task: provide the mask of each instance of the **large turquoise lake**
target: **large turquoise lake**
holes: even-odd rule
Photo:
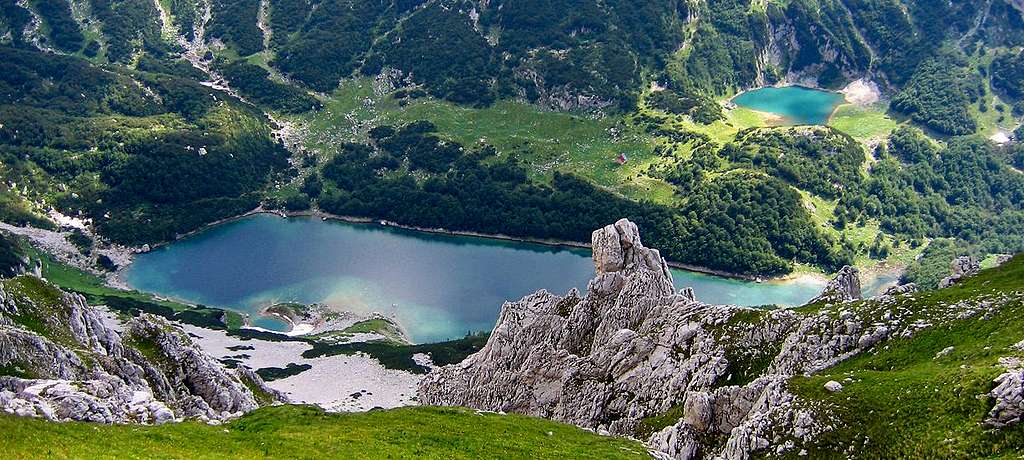
[[[732,99],[732,102],[738,105],[760,111],[773,113],[783,116],[786,124],[802,125],[807,124],[825,124],[828,120],[836,107],[844,101],[844,96],[838,93],[797,86],[767,87],[744,92]]]
[[[227,223],[137,257],[125,274],[126,281],[134,288],[190,302],[231,309],[252,315],[255,325],[279,330],[285,325],[255,315],[262,307],[280,302],[325,303],[346,311],[394,313],[415,341],[421,343],[461,337],[470,331],[491,331],[503,302],[520,298],[541,288],[560,294],[575,286],[583,291],[594,273],[589,251],[470,237],[431,234],[375,225],[355,224],[311,218],[287,218],[262,213]],[[765,304],[798,305],[813,297],[823,285],[812,283],[753,283],[676,270],[672,273],[677,287],[693,287],[700,301],[752,306]]]

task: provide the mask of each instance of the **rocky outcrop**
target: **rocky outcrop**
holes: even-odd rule
[[[918,292],[919,289],[915,283],[909,283],[905,284],[888,287],[883,293],[882,296],[890,296],[908,294]]]
[[[976,274],[980,271],[980,264],[974,257],[966,256],[962,256],[955,259],[951,262],[951,275],[941,280],[938,287],[941,289],[951,286],[963,278]]]
[[[826,286],[820,294],[808,302],[810,304],[821,302],[836,303],[848,302],[862,299],[861,285],[857,268],[849,266],[844,266],[830,282]]]
[[[624,219],[592,233],[593,259],[596,273],[584,295],[574,289],[562,297],[543,290],[504,305],[496,325],[484,348],[460,363],[436,369],[421,382],[418,395],[422,404],[466,406],[484,410],[514,412],[550,418],[601,432],[639,437],[664,456],[681,459],[714,458],[745,459],[770,447],[775,455],[796,450],[832,427],[787,389],[790,376],[819,372],[894,337],[908,337],[932,324],[901,303],[905,297],[886,296],[850,304],[861,295],[856,269],[845,267],[811,306],[801,309],[755,309],[723,305],[708,305],[695,300],[691,290],[675,292],[669,270],[656,250],[643,247],[635,225]],[[989,307],[963,302],[941,311],[942,320],[977,314]]]
[[[166,401],[186,417],[227,418],[256,409],[258,405],[252,391],[244,385],[237,375],[227,370],[215,359],[201,351],[183,331],[175,327],[162,318],[154,315],[143,314],[129,322],[126,327],[125,338],[146,354],[145,375],[157,397]]]
[[[645,437],[656,449],[680,459],[711,452],[739,459],[781,437],[802,439],[820,431],[809,412],[798,409],[784,384],[789,375],[821,369],[889,336],[890,329],[867,327],[850,314],[825,313],[803,316],[791,310],[764,310],[704,304],[695,300],[691,291],[675,292],[668,267],[656,250],[643,247],[634,223],[622,220],[592,233],[595,278],[590,282],[585,296],[574,290],[562,297],[541,290],[516,302],[506,302],[486,347],[461,363],[433,371],[420,385],[419,398],[423,404],[456,405],[548,417],[599,431]],[[855,270],[847,268],[829,285],[827,298],[845,301],[860,296]],[[643,420],[675,410],[682,415],[670,426],[648,426]],[[721,439],[712,446],[697,440]]]
[[[65,292],[31,275],[0,282],[0,410],[14,414],[44,417],[53,420],[82,420],[105,423],[158,423],[185,418],[215,421],[237,416],[258,406],[252,388],[273,400],[284,401],[280,394],[265,389],[262,380],[254,373],[227,371],[221,364],[198,349],[184,332],[162,318],[146,314],[130,320],[123,335],[106,324],[97,310],[87,304],[82,296]]]
[[[1005,357],[999,361],[1007,370],[994,380],[995,386],[987,395],[994,400],[994,404],[985,421],[985,425],[994,428],[1003,428],[1013,425],[1019,424],[1024,416],[1024,365],[1019,358],[1011,357]]]
[[[109,376],[97,379],[80,381],[56,380],[30,380],[0,376],[0,408],[15,415],[42,417],[54,421],[76,420],[103,423],[136,423],[159,424],[175,420],[174,412],[162,402],[154,399],[150,392],[133,389],[122,380]]]

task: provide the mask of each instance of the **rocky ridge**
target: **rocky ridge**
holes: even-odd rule
[[[708,305],[694,299],[691,291],[675,292],[669,270],[656,250],[643,247],[634,224],[623,220],[594,232],[592,239],[596,277],[590,282],[585,296],[574,290],[561,297],[542,290],[504,306],[486,347],[462,362],[435,370],[420,384],[419,397],[422,404],[466,406],[484,410],[515,412],[559,420],[604,433],[632,436],[645,440],[657,455],[672,458],[743,458],[772,449],[773,454],[801,451],[801,446],[833,428],[830,423],[788,390],[787,383],[792,376],[818,372],[895,337],[907,337],[938,322],[986,314],[1007,301],[999,297],[950,305],[933,314],[908,309],[899,299],[915,295],[909,286],[867,301],[848,303],[862,296],[856,271],[845,267],[813,303],[799,309],[755,309],[723,305]],[[1008,409],[993,415],[1000,420],[1019,418],[1012,389],[1005,392]],[[1012,375],[1003,379],[1010,388],[1020,380]],[[829,391],[842,391],[842,384]]]
[[[87,304],[81,295],[65,292],[34,276],[22,276],[0,282],[0,366],[4,371],[0,381],[0,410],[18,415],[44,417],[51,420],[81,420],[105,423],[160,423],[187,418],[194,418],[213,423],[238,416],[265,403],[284,400],[280,394],[267,388],[255,374],[244,369],[230,371],[197,348],[185,333],[161,317],[141,315],[128,321],[122,333],[105,324],[99,312]]]
[[[948,287],[965,277],[975,274],[980,270],[980,264],[974,257],[966,256],[955,258],[951,263],[951,275],[942,279],[939,284],[940,289]]]

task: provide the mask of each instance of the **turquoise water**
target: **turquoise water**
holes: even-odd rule
[[[262,307],[279,302],[324,303],[349,311],[394,313],[416,342],[423,343],[461,337],[470,331],[491,331],[503,302],[516,299],[542,288],[561,295],[574,286],[584,291],[593,271],[589,250],[558,248],[535,244],[425,233],[375,225],[353,224],[309,218],[282,218],[264,213],[227,223],[137,257],[124,276],[131,287],[190,302],[231,309],[250,314],[257,326],[281,330],[285,325],[256,315]],[[677,287],[693,287],[699,299],[709,303],[798,305],[814,296],[822,285],[810,283],[753,283],[676,270],[673,274]]]
[[[767,87],[745,92],[733,98],[732,102],[738,105],[760,111],[773,113],[784,116],[787,124],[826,124],[836,106],[843,102],[844,96],[838,93],[797,86],[786,87]]]

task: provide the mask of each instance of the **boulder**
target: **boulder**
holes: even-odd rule
[[[914,283],[907,283],[909,284],[898,285],[889,287],[883,292],[883,296],[891,296],[908,294],[918,292],[918,286]]]

